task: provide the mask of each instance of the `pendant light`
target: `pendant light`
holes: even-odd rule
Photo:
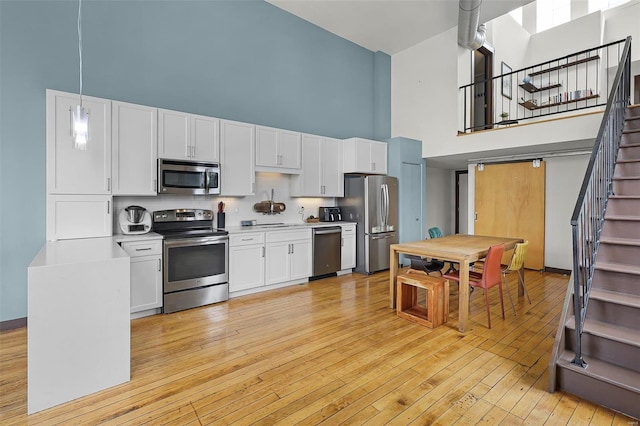
[[[82,99],[82,88],[83,84],[82,71],[82,39],[81,16],[81,4],[82,0],[78,0],[78,16],[77,20],[78,36],[79,66],[79,87],[80,103],[70,109],[71,117],[71,130],[73,145],[75,149],[82,150],[86,150],[89,137],[89,117],[88,113],[83,106]]]

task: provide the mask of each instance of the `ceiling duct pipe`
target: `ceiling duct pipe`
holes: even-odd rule
[[[470,50],[475,50],[481,47],[484,43],[486,39],[486,30],[484,24],[479,24],[480,14],[480,7],[483,0],[459,0],[458,33],[458,44],[461,46]]]

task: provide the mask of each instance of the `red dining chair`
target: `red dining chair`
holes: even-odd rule
[[[502,318],[505,319],[502,286],[502,281],[501,260],[504,250],[504,245],[500,244],[489,248],[484,264],[484,269],[480,272],[469,271],[469,284],[470,286],[483,288],[484,292],[487,316],[488,320],[488,328],[491,329],[490,308],[488,294],[488,290],[496,285],[499,287],[501,308],[502,312]],[[459,271],[443,274],[443,278],[458,281],[460,281]]]

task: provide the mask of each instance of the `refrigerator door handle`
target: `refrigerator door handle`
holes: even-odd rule
[[[384,202],[383,218],[382,225],[383,225],[386,230],[386,228],[388,224],[389,208],[389,198],[388,187],[387,183],[382,185],[383,191],[383,204]]]

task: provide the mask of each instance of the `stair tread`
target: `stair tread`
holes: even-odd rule
[[[640,129],[626,129],[628,130],[623,130],[622,134],[627,134],[640,133]]]
[[[619,180],[617,181],[624,180],[640,180],[640,176],[615,176],[614,175],[613,180]]]
[[[615,365],[599,359],[583,356],[583,358],[587,363],[587,369],[576,366],[570,363],[576,355],[571,351],[563,350],[557,361],[558,366],[570,369],[577,372],[597,378],[605,382],[620,386],[632,391],[640,393],[640,373],[636,371]]]
[[[640,216],[624,215],[608,215],[608,214],[604,217],[608,220],[630,221],[638,221],[640,220]]]
[[[619,146],[619,148],[631,148],[640,147],[640,143],[635,142],[633,143],[621,143]]]
[[[640,266],[610,262],[602,262],[596,261],[595,266],[596,269],[617,272],[632,274],[636,275],[640,275]]]
[[[636,159],[620,159],[616,161],[616,164],[623,164],[636,163],[640,162],[640,158]]]
[[[601,300],[621,305],[633,307],[640,309],[640,296],[631,294],[593,288],[590,291],[590,298]]]
[[[640,330],[586,318],[583,327],[583,333],[587,333],[596,336],[638,347],[640,350]],[[564,325],[571,330],[575,330],[575,316],[571,316]]]
[[[610,199],[627,200],[625,199],[632,200],[640,200],[640,195],[612,195],[608,198]]]
[[[622,245],[631,246],[640,246],[640,239],[634,238],[611,237],[601,237],[600,241],[601,243],[610,244]]]

